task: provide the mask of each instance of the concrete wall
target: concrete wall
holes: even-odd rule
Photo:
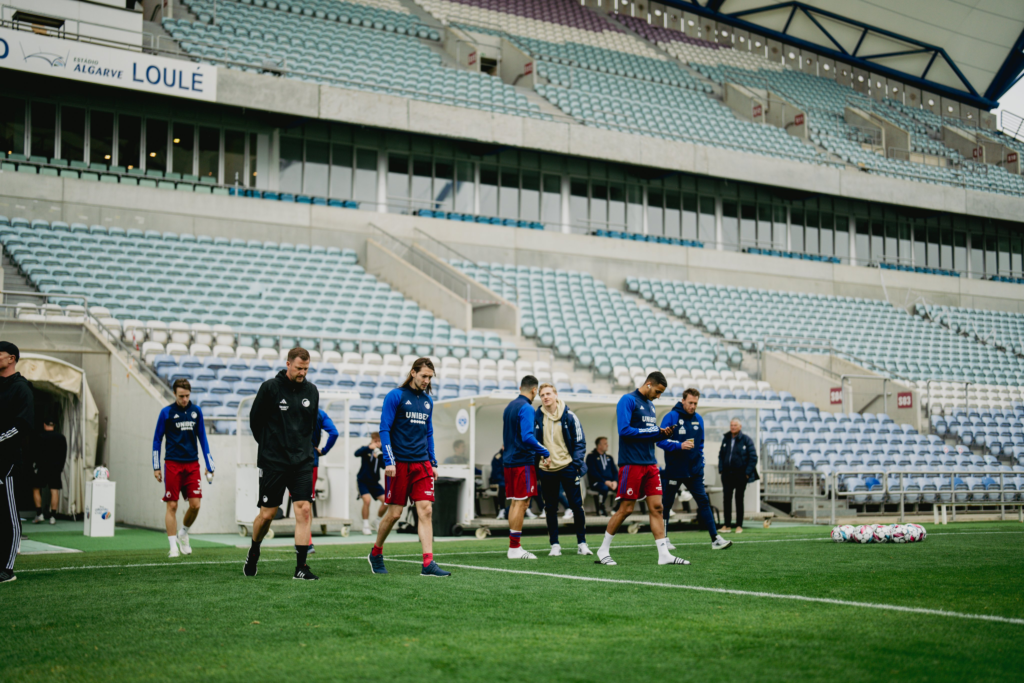
[[[743,121],[760,123],[764,121],[765,98],[744,86],[727,82],[723,88],[723,102]]]
[[[421,217],[258,200],[183,193],[68,179],[0,173],[0,214],[178,232],[353,248],[364,257],[371,221],[406,242],[415,242],[417,228],[477,261],[491,261],[586,271],[615,288],[621,288],[627,277],[640,276],[888,300],[907,309],[916,301],[1024,313],[1020,285],[965,278],[954,278],[862,267],[801,261],[798,269],[791,260],[711,249],[694,249],[561,233],[476,224]],[[986,195],[985,200],[999,202],[999,195]],[[895,192],[900,181],[892,180]]]
[[[885,152],[885,156],[889,156],[889,149],[911,150],[911,137],[910,133],[880,116],[851,107],[845,107],[844,118],[847,123],[880,129],[882,133],[883,148]]]
[[[371,238],[366,240],[366,271],[384,281],[438,317],[461,329],[467,329],[472,326],[472,307],[466,299],[461,297],[375,240]]]
[[[533,89],[536,77],[536,65],[533,58],[506,39],[501,38],[501,59],[499,69],[499,77],[506,83]]]
[[[833,355],[817,354],[796,355],[778,352],[765,352],[763,356],[763,379],[769,382],[776,391],[789,391],[798,401],[814,403],[821,411],[840,412],[862,412],[887,413],[897,424],[910,424],[920,432],[925,426],[921,408],[920,393],[915,387],[894,381],[884,383],[887,399],[882,398],[883,388],[882,377],[873,371]],[[896,394],[910,391],[913,395],[912,408],[898,408]],[[843,404],[832,404],[833,390],[843,388]],[[872,376],[878,379],[848,378],[844,384],[842,380],[844,375]]]
[[[854,169],[829,168],[764,156],[587,127],[565,121],[543,121],[334,87],[223,69],[218,72],[218,101],[223,104],[444,137],[469,140],[704,175],[856,199],[866,199],[913,207],[1019,221],[1021,200],[1013,197],[873,176]]]

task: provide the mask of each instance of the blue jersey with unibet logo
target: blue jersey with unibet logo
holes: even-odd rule
[[[619,399],[616,410],[619,439],[619,466],[630,465],[656,465],[655,444],[662,438],[657,422],[654,403],[645,398],[637,389]]]
[[[407,462],[415,462],[430,461],[432,465],[437,466],[434,450],[432,419],[433,402],[426,393],[406,387],[391,389],[387,395],[383,404],[379,431],[383,455],[386,466],[394,465],[396,461]]]
[[[683,409],[682,403],[678,402],[664,417],[660,426],[664,427],[673,426],[673,432],[669,437],[659,442],[658,446],[664,450],[666,464],[665,471],[668,478],[687,478],[703,474],[705,431],[703,418],[697,413],[687,414]],[[691,438],[694,444],[692,449],[682,449],[682,444]]]
[[[208,471],[214,471],[214,465],[207,440],[202,410],[190,402],[184,409],[175,403],[162,409],[158,418],[154,436],[152,462],[154,471],[160,469],[160,457],[162,442],[166,437],[166,453],[165,457],[166,461],[189,462],[198,461],[198,452],[197,441],[202,448]]]

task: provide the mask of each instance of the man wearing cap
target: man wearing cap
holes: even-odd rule
[[[21,537],[20,521],[17,512],[13,479],[13,471],[21,459],[23,445],[29,436],[34,418],[34,402],[31,384],[15,369],[20,356],[18,348],[10,342],[0,341],[0,583],[15,581],[14,564]]]

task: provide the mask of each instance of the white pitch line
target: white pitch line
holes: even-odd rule
[[[1024,619],[978,614],[971,614],[924,608],[902,606],[795,595],[666,583],[569,575],[544,572],[445,563],[445,567],[461,569],[487,571],[589,582],[645,586],[649,587],[674,589],[742,596],[788,600],[911,613],[975,620],[991,621],[1019,625],[1024,625]],[[419,563],[414,560],[393,560],[404,563]]]
[[[62,567],[19,569],[15,573],[48,572],[95,569],[108,569],[210,565],[233,564],[244,560],[164,562],[124,564],[68,566]],[[793,542],[833,542],[829,537],[804,537],[784,539],[734,540],[735,545]],[[1001,534],[1022,535],[1024,532],[1010,531],[980,531],[978,532],[931,532],[928,536],[944,536],[990,534]],[[435,558],[456,555],[478,555],[505,554],[507,549],[489,551],[456,551],[445,553],[434,553]],[[317,561],[365,560],[364,555],[352,557],[327,557],[313,558]],[[632,549],[653,547],[653,544],[612,545],[614,549]],[[419,552],[402,554],[386,555],[387,559],[410,557],[419,557]],[[707,541],[693,542],[678,542],[675,546],[710,545]],[[285,558],[272,558],[262,557],[260,562],[279,562],[290,561]],[[550,552],[547,548],[528,549],[532,552],[539,553]]]

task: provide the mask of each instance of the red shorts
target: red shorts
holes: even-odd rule
[[[385,477],[385,502],[390,505],[406,505],[407,501],[434,501],[434,481],[432,465],[427,461],[420,462],[396,462],[396,477]]]
[[[189,462],[165,461],[164,477],[165,493],[162,499],[166,502],[177,501],[180,495],[183,499],[196,498],[202,499],[200,465],[198,461]]]
[[[317,481],[318,473],[318,467],[314,465],[312,472],[312,489],[314,501],[316,496],[315,489],[315,485]]]
[[[531,497],[537,496],[537,482],[536,469],[534,465],[511,467],[504,467],[504,475],[506,491],[506,498],[510,500],[525,500]]]
[[[661,476],[657,465],[625,465],[620,468],[616,500],[642,500],[649,496],[662,496]]]

